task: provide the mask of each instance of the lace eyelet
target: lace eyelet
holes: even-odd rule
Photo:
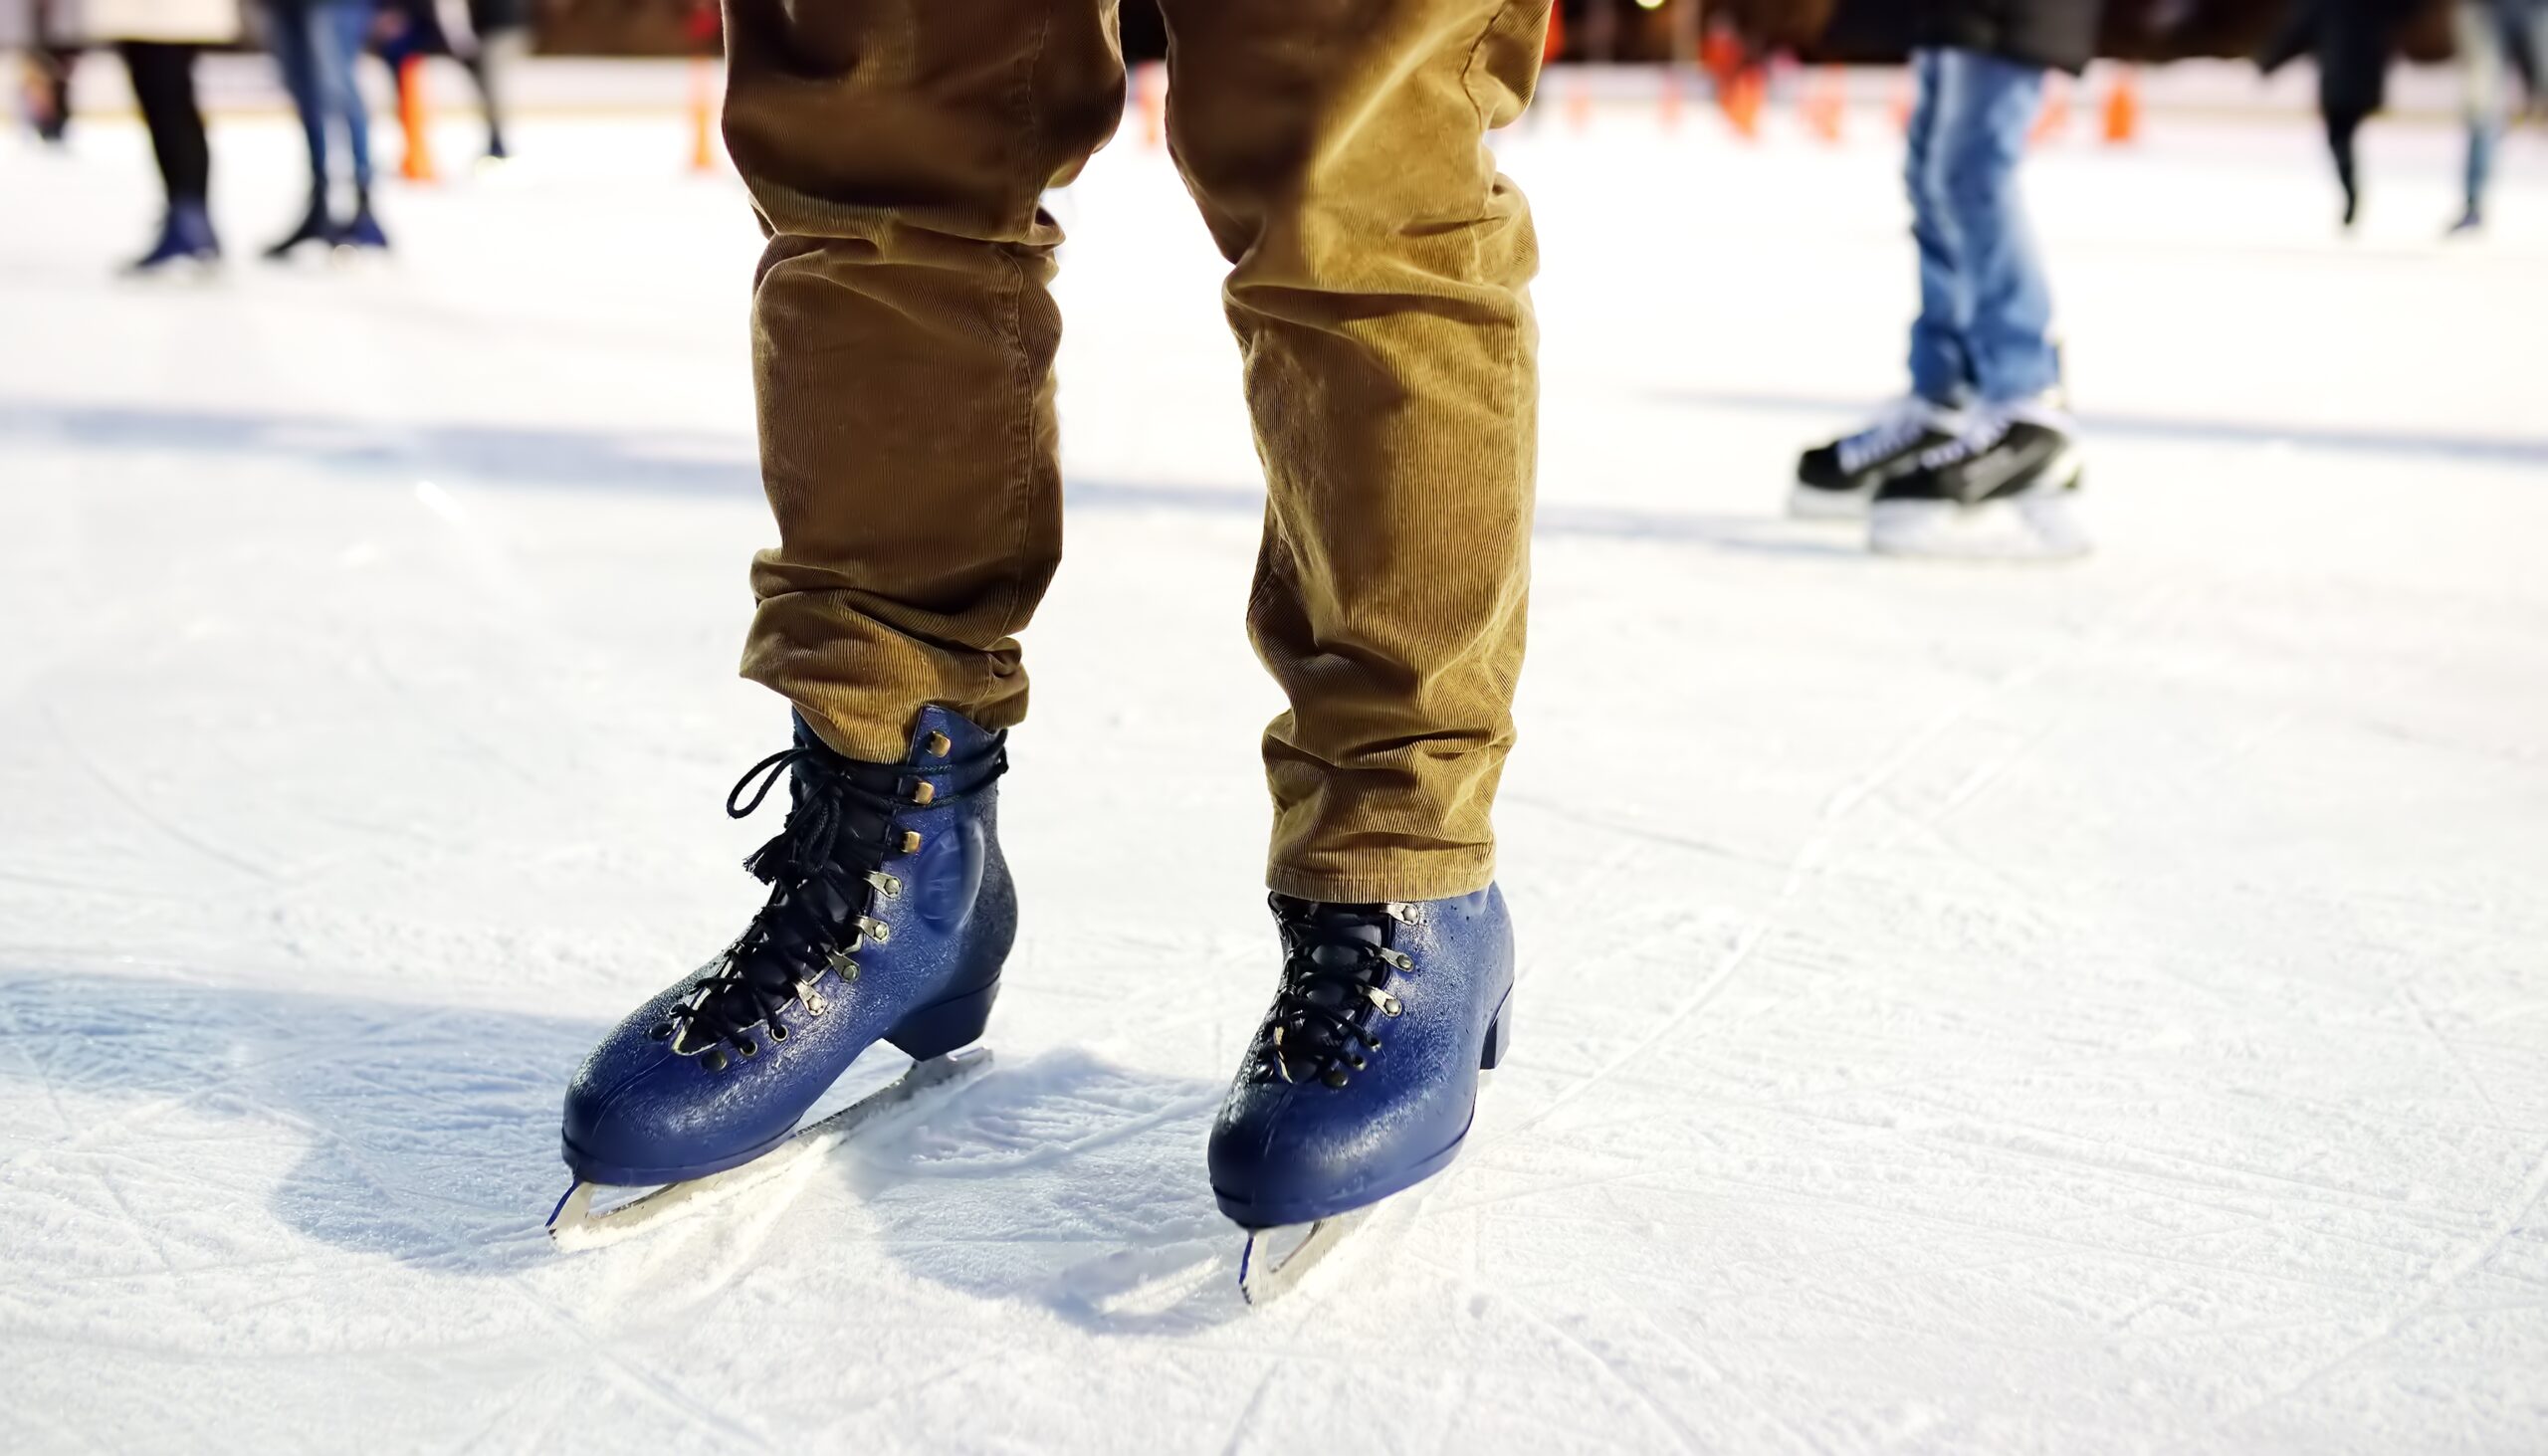
[[[1343,1070],[1333,1070],[1324,1075],[1322,1080],[1326,1086],[1332,1089],[1342,1089],[1348,1086],[1350,1080]]]
[[[782,1042],[787,1039],[789,1034],[785,1027],[774,1019],[768,1026],[768,1032],[769,1038],[773,1043]]]
[[[736,1044],[738,1052],[746,1059],[756,1056],[758,1049],[757,1043],[745,1037]]]
[[[701,1064],[710,1072],[722,1072],[728,1066],[728,1059],[722,1049],[710,1049],[701,1055]]]
[[[649,1030],[648,1035],[650,1039],[658,1041],[669,1040],[674,1035],[675,1027],[668,1021],[659,1023]]]

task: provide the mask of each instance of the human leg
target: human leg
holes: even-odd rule
[[[2051,295],[2019,194],[2018,173],[2029,128],[2041,105],[2043,69],[1976,52],[1949,49],[1938,52],[1936,135],[1930,147],[1929,175],[1968,308],[1965,341],[1978,394],[1986,404],[2034,398],[2056,384],[2059,366],[2050,334]]]
[[[1510,705],[1523,651],[1536,444],[1535,330],[1525,289],[1538,255],[1523,196],[1497,172],[1484,132],[1517,116],[1535,84],[1547,4],[1475,0],[1172,0],[1168,137],[1230,272],[1224,291],[1269,491],[1268,522],[1248,617],[1252,640],[1291,703],[1263,740],[1276,817],[1268,871],[1272,889],[1313,900],[1420,899],[1477,892],[1493,877],[1492,797],[1512,735]]]
[[[1107,11],[1094,0],[933,0],[824,8],[741,0],[730,7],[726,136],[769,237],[754,284],[751,324],[764,482],[780,540],[755,558],[751,581],[758,603],[742,670],[790,699],[828,744],[855,757],[889,759],[901,752],[914,710],[934,701],[995,729],[1024,717],[1028,688],[1013,635],[1029,620],[1059,560],[1062,533],[1052,365],[1061,321],[1048,288],[1061,235],[1039,198],[1074,173],[1120,118],[1124,81]]]
[[[1970,308],[1953,253],[1943,199],[1937,186],[1936,154],[1943,52],[1930,47],[1913,53],[1914,104],[1906,133],[1904,181],[1911,211],[1919,280],[1919,312],[1911,328],[1909,366],[1913,392],[1934,405],[1952,407],[1965,401],[1976,381],[1964,334]]]

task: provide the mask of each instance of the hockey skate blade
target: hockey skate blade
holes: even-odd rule
[[[1368,1207],[1311,1223],[1250,1231],[1240,1262],[1239,1287],[1243,1300],[1251,1306],[1264,1306],[1289,1292],[1371,1215],[1373,1208]]]
[[[600,1185],[578,1180],[560,1200],[546,1224],[553,1243],[562,1251],[575,1252],[614,1243],[734,1196],[817,1155],[925,1096],[948,1092],[987,1070],[993,1061],[989,1048],[972,1047],[915,1064],[889,1085],[795,1132],[768,1152],[733,1169],[655,1188],[623,1203],[594,1212],[591,1201]]]

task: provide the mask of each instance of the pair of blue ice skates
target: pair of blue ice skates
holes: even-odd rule
[[[582,1197],[591,1185],[690,1187],[742,1168],[806,1136],[805,1114],[867,1049],[882,1040],[915,1059],[905,1084],[946,1081],[974,1061],[1017,928],[1017,895],[996,835],[997,780],[1006,768],[1004,738],[936,706],[922,712],[901,763],[846,759],[798,724],[795,745],[754,765],[728,800],[730,814],[749,814],[786,774],[792,797],[784,828],[745,862],[770,895],[742,935],[696,974],[668,987],[618,1025],[577,1071],[565,1099],[562,1152]],[[1329,904],[1271,897],[1281,944],[1281,983],[1210,1134],[1207,1172],[1222,1211],[1249,1231],[1338,1219],[1415,1184],[1449,1164],[1470,1128],[1482,1069],[1494,1068],[1506,1048],[1515,960],[1503,898],[1492,887],[1465,897],[1414,903]]]

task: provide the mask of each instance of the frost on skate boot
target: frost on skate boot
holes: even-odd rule
[[[1981,416],[1967,435],[1923,453],[1914,469],[1891,478],[1879,488],[1869,508],[1870,548],[1884,553],[1974,558],[2054,559],[2084,554],[2089,545],[2073,507],[2084,475],[2080,454],[2065,417],[2046,407],[2027,405]]]
[[[771,888],[766,903],[738,938],[694,976],[668,987],[619,1024],[579,1068],[565,1098],[562,1141],[565,1163],[582,1182],[642,1186],[703,1177],[749,1161],[786,1140],[804,1114],[864,1050],[881,1038],[924,1064],[975,1041],[983,1029],[1015,931],[1015,890],[995,836],[996,778],[1005,770],[1004,739],[940,707],[921,712],[906,760],[896,765],[854,761],[832,751],[799,723],[795,746],[755,764],[730,794],[728,812],[740,818],[755,809],[783,771],[791,774],[791,806],[783,829],[745,862]]]
[[[1495,1067],[1507,1042],[1514,971],[1513,936],[1501,895],[1493,886],[1470,896],[1409,904],[1323,904],[1272,896],[1284,949],[1282,984],[1210,1133],[1207,1164],[1223,1213],[1250,1231],[1326,1219],[1392,1195],[1448,1166],[1470,1128],[1482,1070]]]
[[[1803,453],[1789,504],[1790,515],[1803,519],[1841,519],[1863,517],[1869,501],[1883,482],[1914,467],[1922,453],[1953,440],[1964,423],[1959,413],[1913,393],[1894,403],[1863,429]]]

